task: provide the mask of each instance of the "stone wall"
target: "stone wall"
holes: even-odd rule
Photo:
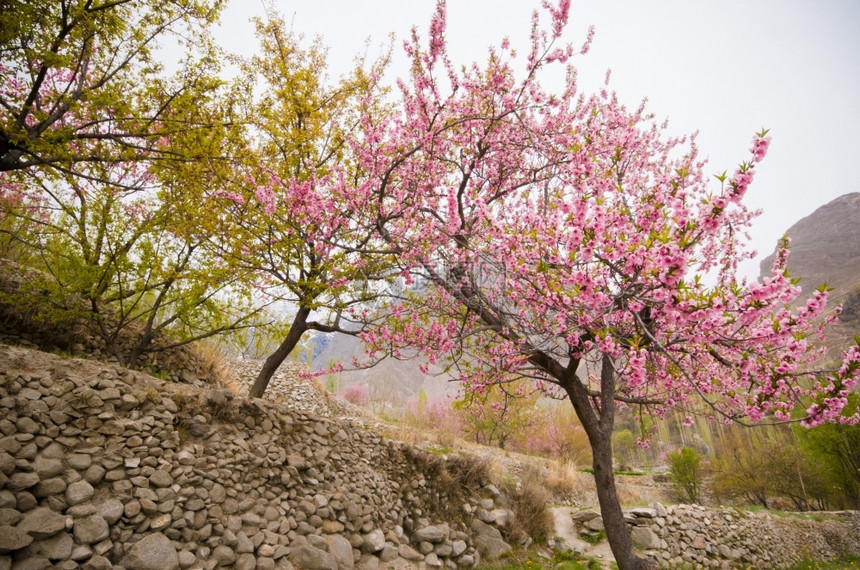
[[[676,505],[665,507],[655,502],[651,507],[633,509],[624,515],[631,528],[633,540],[638,549],[657,561],[664,568],[776,568],[789,566],[804,558],[823,560],[838,558],[847,554],[860,555],[860,513],[855,511],[823,514],[816,514],[817,520],[806,518],[802,515],[784,517],[729,508],[712,509],[696,505]],[[598,512],[587,510],[574,513],[573,518],[582,530],[593,532],[603,527]]]
[[[146,375],[92,361],[64,358],[19,347],[0,346],[0,569],[87,568],[170,569],[232,567],[244,569],[289,568],[315,569],[472,567],[483,557],[497,556],[510,548],[501,533],[511,526],[512,516],[498,490],[471,470],[467,458],[445,460],[381,437],[350,422],[305,413],[277,403],[239,398],[229,391],[166,383]]]

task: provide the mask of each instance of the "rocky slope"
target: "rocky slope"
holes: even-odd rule
[[[455,457],[448,461],[381,437],[350,422],[318,416],[264,400],[246,400],[227,390],[169,383],[138,373],[88,360],[64,358],[19,347],[0,347],[0,569],[85,568],[169,569],[230,567],[245,569],[282,567],[310,569],[471,567],[482,557],[497,556],[510,547],[501,534],[514,523],[502,496],[468,460]]]
[[[830,355],[834,356],[851,341],[854,335],[860,334],[860,193],[850,193],[835,199],[793,225],[786,232],[791,239],[791,248],[788,266],[793,277],[799,277],[804,299],[821,284],[826,283],[832,290],[830,294],[831,304],[842,303],[843,311],[829,336]],[[761,274],[768,274],[774,259],[773,254],[761,262]]]

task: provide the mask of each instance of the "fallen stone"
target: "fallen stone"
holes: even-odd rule
[[[586,510],[584,511],[578,511],[571,513],[571,517],[574,522],[580,523],[584,523],[596,518],[600,516],[598,512],[591,510]]]

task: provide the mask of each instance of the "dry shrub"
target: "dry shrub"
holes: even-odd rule
[[[573,462],[560,460],[548,462],[548,473],[545,480],[545,487],[551,494],[555,502],[575,504],[581,503],[583,498],[593,486],[593,478],[588,474],[581,472]]]
[[[620,502],[627,505],[634,504],[639,504],[643,502],[643,497],[639,490],[630,486],[624,485],[618,485],[618,494]]]
[[[311,376],[309,381],[310,381],[312,387],[321,395],[324,400],[327,407],[331,407],[330,393],[321,379],[317,376]]]
[[[408,426],[385,424],[381,424],[379,428],[381,434],[390,439],[395,441],[399,441],[413,446],[418,445],[425,439],[423,434]]]
[[[240,394],[241,382],[240,376],[231,365],[229,359],[221,349],[209,342],[199,342],[191,345],[199,364],[200,375],[209,379],[211,383],[218,387],[227,389],[236,394]]]
[[[490,470],[488,460],[476,456],[462,454],[449,456],[447,467],[448,471],[454,479],[462,486],[469,489],[476,490],[482,488],[490,479]]]
[[[456,441],[456,434],[444,428],[438,428],[433,430],[434,440],[436,444],[445,449],[453,449]]]
[[[511,508],[515,515],[515,519],[508,529],[508,538],[515,542],[523,542],[524,537],[529,537],[537,543],[544,544],[552,537],[554,530],[554,520],[549,505],[551,497],[544,485],[546,476],[537,468],[529,467],[521,474],[519,484],[506,483],[505,490],[510,499]]]

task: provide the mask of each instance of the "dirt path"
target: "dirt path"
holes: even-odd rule
[[[590,556],[599,560],[604,568],[610,568],[610,564],[615,561],[608,544],[605,539],[595,546],[586,542],[579,537],[573,521],[570,514],[576,509],[569,507],[554,507],[552,510],[555,526],[555,535],[562,541],[562,545],[586,556]]]

